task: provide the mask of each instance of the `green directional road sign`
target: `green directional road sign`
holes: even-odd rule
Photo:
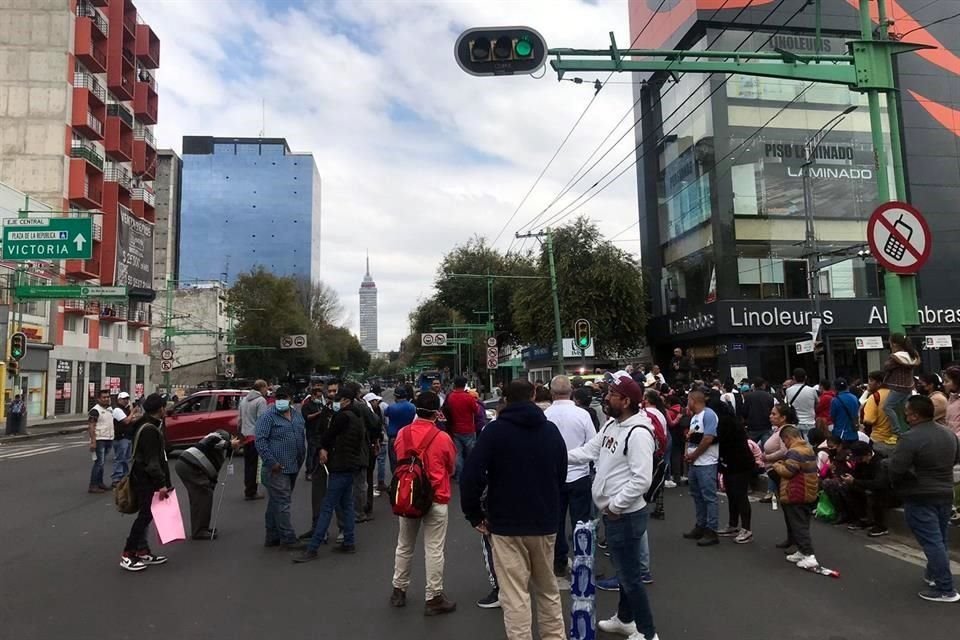
[[[4,260],[24,261],[35,260],[88,259],[92,258],[92,220],[88,218],[14,218],[4,220],[2,256]]]
[[[47,286],[15,286],[15,298],[20,299],[80,299],[93,298],[97,299],[114,298],[126,298],[129,290],[124,286],[92,286],[51,285]]]

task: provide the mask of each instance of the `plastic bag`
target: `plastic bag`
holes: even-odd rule
[[[815,518],[827,521],[833,521],[836,517],[836,509],[826,492],[821,492],[819,497],[815,514]]]

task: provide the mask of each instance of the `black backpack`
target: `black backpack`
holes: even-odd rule
[[[651,436],[655,444],[655,448],[653,456],[653,468],[652,481],[648,490],[643,496],[645,501],[650,505],[655,502],[663,490],[666,479],[666,471],[667,467],[666,460],[664,453],[659,447],[656,435],[652,429],[644,425],[638,425],[631,428],[625,440],[624,455],[628,455],[630,437],[636,429],[641,428],[647,431]]]

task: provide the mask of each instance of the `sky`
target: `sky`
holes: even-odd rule
[[[257,136],[263,127],[267,137],[285,137],[293,151],[313,153],[322,179],[322,279],[337,291],[345,310],[344,325],[358,331],[358,294],[367,250],[379,292],[379,349],[395,350],[408,331],[408,313],[430,294],[442,255],[474,236],[496,238],[593,96],[593,80],[608,74],[582,74],[584,83],[560,82],[549,67],[542,77],[473,77],[460,70],[453,57],[454,40],[468,26],[525,25],[537,29],[552,47],[607,48],[612,30],[620,43],[629,43],[626,0],[471,1],[437,0],[136,0],[138,11],[161,39],[160,104],[156,135],[160,146],[180,151],[182,135]],[[614,175],[635,159],[630,77],[615,75],[603,88],[564,147],[495,245],[499,249],[531,248],[534,241],[512,241],[514,232],[540,229],[534,218],[549,205],[544,220],[560,211],[615,166]],[[611,238],[637,221],[636,175],[632,169],[574,214],[588,216]],[[609,132],[614,133],[599,152],[611,152],[565,196],[549,206]],[[632,253],[640,250],[636,225],[617,236],[618,246]]]

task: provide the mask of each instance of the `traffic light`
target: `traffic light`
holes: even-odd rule
[[[10,360],[7,364],[7,374],[12,377],[16,378],[19,374],[19,362],[15,360]]]
[[[10,339],[10,356],[12,360],[17,361],[21,360],[25,356],[27,348],[27,336],[21,332],[15,332]]]
[[[460,67],[469,74],[480,76],[531,74],[543,66],[547,53],[546,42],[538,32],[530,28],[515,26],[513,27],[496,27],[468,29],[459,36],[455,46],[455,57]]]
[[[580,319],[576,321],[575,328],[575,343],[578,348],[585,351],[591,345],[591,326],[589,321],[585,319]]]

